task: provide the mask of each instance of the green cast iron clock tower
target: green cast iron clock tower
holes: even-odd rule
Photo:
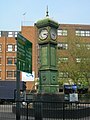
[[[57,42],[57,29],[59,25],[57,22],[49,18],[48,14],[48,10],[47,9],[46,16],[45,18],[38,21],[37,20],[36,26],[38,29],[38,39],[39,49],[40,47],[39,52],[40,61],[39,76],[39,92],[42,93],[57,93],[58,91],[59,86],[58,83],[57,79],[58,71],[56,65],[56,58]]]

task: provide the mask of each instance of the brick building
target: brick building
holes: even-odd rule
[[[0,80],[16,80],[16,56],[17,44],[16,46],[17,34],[19,32],[21,32],[21,34],[33,43],[32,54],[32,72],[33,70],[35,74],[35,78],[38,78],[38,66],[40,61],[39,60],[38,51],[37,36],[37,29],[35,25],[33,26],[21,26],[21,31],[1,31],[0,34]],[[67,62],[69,59],[68,49],[69,47],[67,39],[72,39],[76,36],[81,38],[79,39],[82,39],[82,42],[86,45],[88,50],[90,51],[90,25],[86,25],[68,24],[60,24],[57,32],[58,34],[58,42],[57,46],[58,50],[57,51],[57,55],[58,65],[61,64],[63,63],[61,62]],[[60,68],[59,74],[59,78],[67,77],[66,76],[66,74],[64,70],[63,72],[63,68]],[[33,82],[31,81],[32,82],[27,82],[27,89],[32,89],[34,85],[34,80]],[[78,59],[77,60],[78,62]],[[90,74],[90,71],[89,72]]]
[[[87,66],[90,65],[90,25],[71,24],[60,24],[59,28],[58,29],[58,43],[57,48],[58,46],[57,55],[58,56],[57,59],[59,71],[58,69],[59,73],[58,79],[63,81],[63,79],[65,84],[65,82],[68,83],[69,81],[68,82],[64,80],[68,80],[70,76],[70,74],[73,74],[72,79],[74,75],[74,77],[76,80],[75,75],[77,76],[80,76],[80,78],[76,78],[80,81],[81,78],[82,80],[82,78],[79,73],[80,72],[82,72],[82,75],[86,74],[86,76],[82,76],[90,79],[90,71],[88,66],[88,70],[83,67],[85,67],[84,62],[84,61],[88,61]],[[75,65],[75,66],[73,70],[72,68],[72,64],[70,64],[70,62],[74,63],[73,66]],[[75,72],[76,69],[77,73],[73,72],[72,72],[74,69]],[[66,68],[68,68],[72,69],[71,71]],[[74,61],[74,62],[71,61],[75,60]],[[87,70],[87,73],[84,72],[86,72]],[[80,75],[77,75],[78,74]]]
[[[1,31],[0,34],[0,80],[15,80],[16,78],[16,63],[15,65],[16,61],[16,50],[17,46],[16,43],[16,39],[15,39],[17,36],[18,31]]]

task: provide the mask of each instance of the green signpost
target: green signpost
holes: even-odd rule
[[[16,106],[16,120],[20,120],[20,71],[27,72],[28,73],[32,73],[32,43],[24,37],[19,33],[18,32],[17,39],[17,79],[16,83],[17,89],[17,97],[16,101],[17,99]]]
[[[24,37],[19,33],[17,37],[17,70],[24,71],[22,72],[32,73],[32,43]]]

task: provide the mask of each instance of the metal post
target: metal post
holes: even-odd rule
[[[26,102],[27,104],[27,119],[25,120],[28,120],[28,104],[30,103]]]
[[[20,72],[21,71],[17,70],[17,75],[16,86],[17,89],[16,92],[17,90],[16,94],[17,92],[16,97],[16,120],[20,120]]]
[[[63,120],[65,120],[65,102],[62,102],[63,106]]]

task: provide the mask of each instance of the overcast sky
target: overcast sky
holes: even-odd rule
[[[44,18],[45,16],[47,6],[48,4],[49,15],[51,18],[59,22],[59,23],[70,24],[86,24],[90,25],[90,0],[0,0],[0,31],[11,31],[9,30],[14,31],[21,30],[22,21],[30,21],[26,24],[30,23],[30,25],[40,19]]]

